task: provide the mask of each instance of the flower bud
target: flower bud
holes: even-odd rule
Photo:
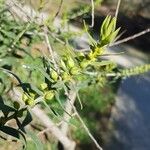
[[[62,74],[62,78],[65,82],[66,81],[70,80],[71,77],[70,76],[67,72],[63,72]]]
[[[89,61],[87,60],[83,60],[80,64],[81,68],[85,68],[89,65]]]
[[[71,68],[70,72],[73,76],[74,75],[78,74],[80,70],[79,69],[78,67],[74,67],[72,68]]]
[[[22,99],[24,102],[30,97],[25,93],[23,93],[22,98]]]
[[[58,80],[58,75],[56,71],[55,70],[51,70],[50,75],[53,80],[56,81]]]
[[[17,111],[20,107],[20,105],[16,100],[13,104],[15,109],[17,109]]]
[[[35,103],[34,99],[28,98],[25,102],[25,104],[31,106],[31,107],[35,105]]]
[[[35,93],[30,92],[29,95],[31,98],[35,99]]]
[[[47,84],[46,83],[42,83],[41,85],[40,83],[40,88],[41,90],[45,90],[47,88]]]
[[[44,96],[44,99],[47,100],[51,100],[55,95],[54,91],[52,90],[48,91],[47,91]]]
[[[70,68],[74,67],[75,64],[73,59],[70,57],[69,58],[68,56],[67,65],[69,68],[70,70]]]

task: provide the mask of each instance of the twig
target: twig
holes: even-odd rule
[[[76,114],[76,115],[80,121],[85,130],[91,139],[95,144],[96,146],[99,150],[104,150],[102,148],[98,143],[89,130],[80,116],[75,107],[73,107],[73,109]]]
[[[150,32],[150,28],[149,28],[145,30],[133,35],[118,41],[109,45],[109,47],[115,46],[126,42],[132,40],[145,34]]]
[[[90,27],[93,27],[94,25],[94,2],[95,1],[91,0],[91,8],[92,6],[91,15],[92,19]]]
[[[106,54],[103,54],[99,57],[108,56],[115,56],[120,55],[126,53],[124,52],[120,52],[116,53],[112,53],[108,54],[110,53]]]
[[[115,18],[119,17],[118,16],[119,9],[121,2],[121,0],[118,0],[117,6],[115,14]]]
[[[55,20],[55,19],[58,15],[60,12],[63,2],[63,0],[61,0],[60,4],[56,13],[53,20]]]
[[[12,44],[11,48],[12,46],[12,49],[21,38],[25,33],[30,26],[32,24],[28,23],[25,28],[25,29],[20,32]]]
[[[59,71],[59,69],[56,62],[54,57],[54,53],[51,46],[48,36],[48,33],[47,28],[48,27],[44,26],[44,34],[45,38],[48,48],[49,52],[51,56],[52,61],[54,65],[54,67],[57,68],[55,69]]]

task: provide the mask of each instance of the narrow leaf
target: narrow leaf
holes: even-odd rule
[[[13,128],[6,126],[2,126],[1,128],[0,126],[0,130],[5,133],[14,137],[18,139],[20,138],[19,133],[19,131]]]
[[[22,123],[22,127],[24,127],[29,124],[32,120],[32,117],[29,111],[28,110],[25,118]]]

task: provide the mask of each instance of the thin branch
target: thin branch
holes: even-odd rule
[[[104,150],[102,148],[98,143],[89,130],[80,116],[75,107],[73,107],[73,109],[76,114],[76,115],[80,121],[85,130],[91,139],[95,144],[96,146],[99,150]]]
[[[61,0],[60,4],[56,13],[53,20],[55,20],[55,19],[58,15],[59,14],[62,7],[63,1],[64,0]]]
[[[54,67],[57,68],[55,69],[59,71],[59,67],[58,67],[54,57],[54,53],[51,46],[48,36],[48,31],[46,25],[44,28],[44,34],[47,46],[48,46],[48,49],[51,56],[52,61],[54,65]]]
[[[118,16],[119,8],[120,8],[121,0],[118,0],[117,6],[115,14],[115,18],[119,17]]]
[[[99,57],[108,56],[115,56],[124,54],[126,52],[119,52],[117,53],[112,53],[108,54],[110,53],[106,54],[103,54]]]
[[[118,41],[109,45],[109,47],[115,46],[129,41],[141,36],[145,34],[150,32],[150,28],[149,28],[145,30],[133,35]]]
[[[90,27],[93,27],[94,25],[94,2],[95,1],[91,0],[91,8],[92,6],[91,15],[92,19]]]

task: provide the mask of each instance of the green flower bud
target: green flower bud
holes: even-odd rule
[[[87,60],[83,60],[80,64],[81,68],[85,68],[89,65],[89,61]]]
[[[70,70],[70,68],[74,67],[75,64],[73,59],[70,57],[69,58],[68,56],[67,65],[69,68]]]
[[[51,70],[50,75],[53,80],[56,81],[58,80],[58,75],[56,71],[55,70]]]
[[[13,104],[15,109],[17,109],[17,111],[20,107],[20,105],[16,100]]]
[[[81,57],[85,57],[83,52],[79,52],[76,54],[80,57],[81,55]]]
[[[90,60],[94,58],[93,52],[91,51],[88,55],[88,57]]]
[[[78,52],[77,54],[77,58],[80,62],[81,61],[85,58],[85,56],[83,52]]]
[[[26,105],[32,106],[31,107],[35,105],[35,103],[34,99],[29,98],[29,100],[28,98],[25,102]]]
[[[66,72],[63,72],[62,75],[62,79],[65,81],[67,81],[71,79],[70,75]]]
[[[23,93],[22,98],[22,99],[24,102],[30,97],[25,93]]]
[[[30,94],[29,92],[30,97],[34,99],[35,97],[35,93],[30,92]]]
[[[55,95],[54,91],[52,90],[48,91],[47,91],[44,96],[44,99],[47,100],[51,100]]]
[[[40,83],[40,89],[43,90],[44,90],[48,87],[46,83],[42,83],[41,85]]]
[[[75,75],[79,73],[80,69],[77,67],[73,67],[72,69],[71,67],[70,73],[73,75]]]

